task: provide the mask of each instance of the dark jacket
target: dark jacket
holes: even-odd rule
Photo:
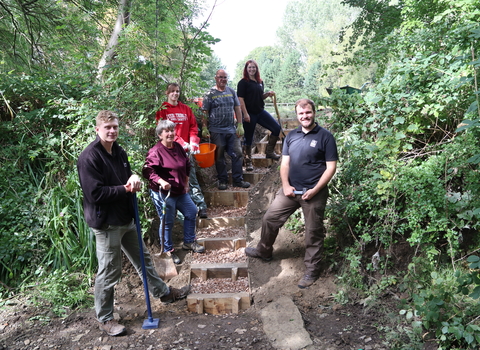
[[[78,159],[77,166],[80,182],[84,194],[83,203],[84,213],[85,219],[89,227],[100,229],[106,227],[106,225],[124,225],[130,223],[134,216],[133,209],[133,199],[131,193],[127,192],[124,186],[132,174],[126,152],[115,142],[112,148],[112,154],[109,154],[102,145],[98,136],[96,140],[89,144],[81,154]]]
[[[156,192],[160,191],[158,182],[160,178],[168,182],[171,186],[171,196],[178,196],[186,193],[187,179],[190,173],[191,165],[189,158],[185,151],[179,143],[173,141],[173,147],[170,149],[165,146],[159,140],[156,145],[149,150],[146,157],[145,164],[142,171],[143,176],[149,181],[149,188]],[[162,193],[166,194],[169,192],[162,189]]]

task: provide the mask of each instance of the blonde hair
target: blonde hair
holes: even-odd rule
[[[103,110],[99,112],[96,118],[96,125],[99,126],[103,123],[108,122],[115,120],[117,120],[118,122],[119,119],[116,113],[113,112],[108,110]]]
[[[295,111],[296,111],[298,106],[305,108],[307,104],[311,106],[313,112],[315,113],[316,109],[315,108],[315,104],[312,100],[305,98],[304,98],[296,101],[295,106]]]

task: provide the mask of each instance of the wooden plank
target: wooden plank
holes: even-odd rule
[[[187,301],[187,307],[189,311],[199,313],[197,314],[202,314],[204,311],[204,303],[203,298],[199,297],[200,298],[188,298]]]
[[[250,183],[254,185],[258,183],[263,177],[266,174],[264,173],[252,172],[252,173],[245,171],[244,171],[243,175],[244,181],[250,182]]]
[[[275,163],[277,163],[277,161],[274,161],[271,159],[264,158],[264,156],[260,156],[263,158],[259,158],[255,155],[256,156],[252,156],[252,162],[254,166],[254,167],[261,168],[265,168],[270,167]]]
[[[190,279],[199,278],[203,281],[212,278],[232,278],[232,270],[236,269],[236,277],[248,277],[248,270],[247,263],[233,263],[231,264],[192,264],[190,268]]]
[[[244,238],[234,238],[233,240],[234,246],[234,250],[237,250],[241,248],[245,248],[246,246],[246,239]]]
[[[241,309],[241,298],[237,296],[233,296],[235,297],[232,297],[232,313],[238,314]]]
[[[204,307],[203,299],[201,298],[199,299],[197,299],[196,310],[198,314],[199,314],[203,313]]]
[[[238,313],[239,311],[248,309],[251,304],[251,299],[249,293],[245,292],[239,293],[225,293],[203,294],[191,294],[187,296],[187,306],[189,311],[199,313],[200,304],[199,300],[203,300],[203,309],[202,313],[207,313],[217,315],[231,313]]]
[[[268,143],[267,141],[263,141],[265,142],[260,142],[256,144],[255,149],[255,153],[263,155],[265,154],[266,147]],[[282,142],[280,141],[278,141],[275,146],[275,147],[274,151],[278,154],[281,154],[282,150]],[[258,155],[255,155],[251,157],[255,157]]]
[[[207,281],[208,277],[208,269],[206,268],[201,268],[200,271],[200,277],[202,281]]]
[[[213,229],[221,228],[226,226],[239,227],[245,226],[245,218],[243,217],[218,217],[216,218],[210,218],[202,219],[198,218],[197,223],[197,228],[201,228],[210,227]]]
[[[238,267],[236,267],[231,269],[231,280],[235,282],[236,281],[238,280],[238,275],[239,271]]]
[[[212,206],[219,206],[221,205],[239,207],[244,207],[248,204],[249,194],[248,190],[232,190],[232,186],[229,184],[229,189],[222,191],[204,191],[204,197],[207,205]]]
[[[238,250],[239,248],[246,247],[246,239],[240,237],[222,238],[212,238],[198,239],[197,241],[200,245],[204,246],[206,250],[217,250],[221,249],[226,248],[234,250]]]

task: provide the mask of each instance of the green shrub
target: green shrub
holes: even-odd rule
[[[47,273],[43,269],[39,268],[36,272],[36,284],[34,289],[32,302],[35,306],[50,310],[56,316],[63,317],[73,310],[81,308],[89,308],[93,307],[93,297],[91,289],[91,280],[89,276],[83,274],[64,271],[56,270],[51,273]]]

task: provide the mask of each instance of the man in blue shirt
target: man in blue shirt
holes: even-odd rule
[[[304,261],[306,269],[304,275],[298,283],[298,288],[306,288],[313,284],[320,275],[320,264],[323,254],[323,243],[325,235],[325,229],[323,223],[326,204],[328,196],[328,184],[335,173],[338,156],[336,142],[332,134],[318,125],[315,121],[315,107],[314,102],[308,99],[301,99],[295,103],[295,109],[300,126],[288,134],[284,142],[280,172],[282,187],[277,193],[275,198],[262,219],[261,239],[256,248],[248,247],[245,251],[247,256],[261,259],[268,261],[272,259],[273,245],[280,229],[287,220],[301,206],[304,215],[305,223],[305,243],[306,247]]]

